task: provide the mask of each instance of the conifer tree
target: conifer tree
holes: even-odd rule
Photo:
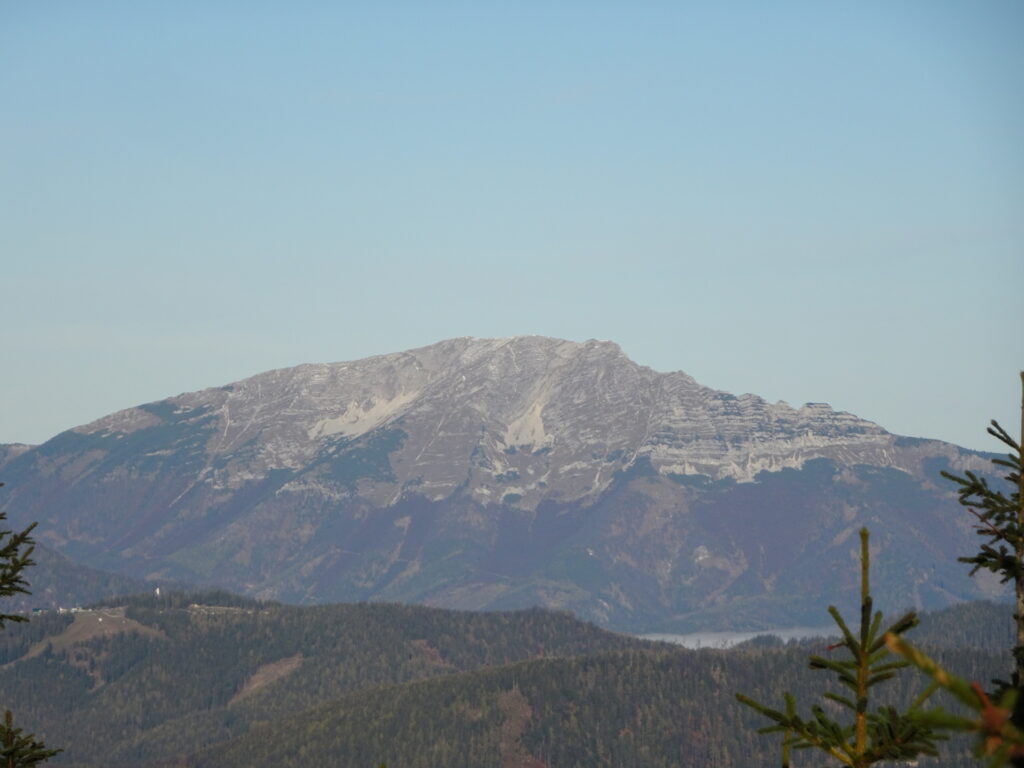
[[[24,569],[35,564],[31,558],[34,548],[31,533],[35,526],[35,522],[20,533],[8,530],[0,530],[0,598],[11,597],[17,594],[28,594],[28,584],[22,575]],[[5,622],[24,622],[28,619],[21,615],[0,613],[0,629],[3,629]],[[0,511],[0,524],[6,519],[6,514]]]
[[[28,584],[23,576],[23,570],[35,564],[31,558],[34,548],[31,533],[35,527],[35,522],[22,531],[0,530],[0,597],[10,597],[17,594],[28,594]],[[43,743],[36,740],[33,734],[24,734],[21,728],[14,727],[11,713],[8,709],[0,726],[0,768],[25,768],[44,762],[62,751],[47,749]],[[0,630],[8,622],[23,622],[28,620],[23,616],[0,613]],[[6,515],[0,511],[0,525],[6,519]]]
[[[22,735],[22,729],[13,727],[11,711],[6,709],[3,722],[0,726],[0,768],[26,768],[43,763],[61,751],[48,749],[40,742],[36,741],[33,734]]]
[[[918,649],[898,637],[887,637],[887,647],[906,658],[973,712],[973,717],[959,717],[937,712],[928,716],[933,727],[972,732],[977,735],[976,755],[987,760],[989,766],[1001,766],[1010,761],[1016,768],[1024,768],[1024,450],[1024,372],[1021,372],[1022,393],[1021,416],[1021,443],[1015,440],[994,419],[987,431],[1011,449],[1006,459],[996,458],[993,463],[1013,490],[1009,492],[993,489],[986,478],[967,470],[962,476],[942,471],[943,476],[959,485],[959,500],[977,520],[977,533],[985,539],[976,555],[958,559],[973,566],[971,575],[983,568],[999,575],[1003,583],[1014,581],[1016,608],[1014,616],[1016,627],[1016,644],[1012,653],[1014,661],[1011,682],[995,681],[995,691],[985,692],[977,682],[969,683],[939,665]]]
[[[986,478],[969,471],[960,476],[943,471],[943,476],[959,485],[959,500],[977,520],[976,532],[985,539],[978,553],[969,557],[961,557],[958,561],[973,565],[971,574],[984,569],[999,575],[1003,583],[1013,580],[1015,586],[1016,608],[1015,612],[1016,632],[1016,645],[1013,650],[1014,668],[1012,675],[1012,687],[1020,688],[1024,679],[1024,454],[1020,443],[1013,439],[997,421],[993,420],[987,431],[1007,446],[1011,450],[1006,459],[996,458],[991,461],[1001,471],[1005,471],[1004,478],[1013,490],[1009,493],[991,488]],[[1024,441],[1024,372],[1021,372],[1022,393],[1021,416],[1021,434]],[[1024,725],[1019,712],[1014,719],[1019,728]]]
[[[829,650],[844,649],[847,657],[840,660],[811,655],[809,662],[812,669],[831,671],[848,693],[826,692],[823,697],[841,706],[853,720],[844,723],[831,718],[820,704],[811,707],[811,717],[806,719],[799,715],[794,697],[788,692],[784,694],[784,710],[773,709],[742,694],[735,694],[738,700],[771,720],[773,724],[760,729],[760,733],[783,733],[782,766],[788,768],[792,749],[818,749],[843,765],[862,768],[884,761],[909,761],[920,755],[937,755],[936,742],[944,738],[919,716],[921,706],[937,686],[933,683],[905,713],[893,707],[882,707],[870,712],[870,693],[875,686],[893,678],[901,668],[909,666],[909,661],[892,661],[885,643],[887,636],[898,637],[919,623],[915,612],[908,613],[882,631],[882,612],[874,612],[869,580],[870,570],[869,535],[866,527],[860,530],[861,552],[861,606],[858,632],[852,632],[835,606],[828,608],[841,633],[843,639]]]

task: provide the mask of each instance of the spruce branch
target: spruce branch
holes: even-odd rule
[[[961,731],[973,733],[977,736],[974,755],[987,759],[989,766],[997,767],[1024,758],[1024,733],[1015,726],[1011,719],[1016,704],[1018,691],[1013,688],[1005,688],[997,702],[976,682],[969,682],[948,671],[922,651],[896,635],[886,636],[886,644],[892,652],[900,655],[933,679],[934,685],[944,688],[975,715],[969,718],[952,715],[940,709],[921,713],[919,719],[932,727],[950,731]]]
[[[1010,718],[1017,732],[1024,732],[1024,698],[1019,695],[1024,689],[1024,449],[1024,370],[1020,374],[1022,390],[1021,411],[1021,441],[1016,440],[994,419],[986,431],[1009,449],[1009,454],[991,460],[1009,487],[1001,490],[992,487],[987,478],[968,470],[961,475],[943,471],[941,475],[956,484],[959,501],[976,520],[975,531],[983,540],[976,554],[957,559],[972,566],[971,575],[983,569],[998,575],[1002,584],[1013,580],[1016,601],[1014,617],[1016,628],[1016,641],[1012,653],[1014,671],[1010,683],[996,681],[996,692],[988,695],[977,686],[977,693],[984,701],[976,704],[980,711],[993,712],[992,698],[997,699],[1002,707],[1008,708]],[[993,754],[1006,756],[1019,768],[1024,768],[1024,750],[1016,746],[1001,751],[997,749]],[[960,695],[970,698],[962,685]]]
[[[913,612],[905,614],[882,631],[883,619],[881,612],[872,612],[873,600],[870,593],[870,564],[867,528],[860,531],[861,545],[861,600],[860,621],[855,635],[836,607],[831,605],[828,610],[844,638],[828,650],[846,649],[846,657],[837,659],[817,655],[809,657],[809,668],[832,672],[839,684],[851,692],[852,696],[827,691],[822,698],[835,703],[853,715],[853,722],[843,723],[831,718],[819,703],[811,707],[811,718],[805,719],[798,714],[794,697],[788,692],[784,694],[785,710],[774,709],[737,692],[736,699],[772,722],[760,729],[758,733],[783,733],[783,764],[788,764],[789,749],[818,749],[844,765],[861,768],[884,761],[910,760],[920,755],[937,755],[936,742],[945,740],[922,715],[920,708],[936,689],[930,685],[905,713],[893,707],[882,707],[872,713],[869,709],[871,688],[892,679],[911,662],[904,660],[892,660],[886,636],[898,637],[916,626],[918,619]]]
[[[22,531],[0,530],[0,598],[21,594],[28,594],[28,584],[22,575],[25,569],[35,564],[31,558],[34,548],[31,533],[37,524],[33,523]],[[0,768],[26,768],[45,762],[63,750],[50,750],[32,734],[24,734],[22,728],[14,728],[11,711],[7,710],[0,726]],[[19,615],[0,613],[0,629],[8,622],[25,622],[27,618]],[[0,523],[7,519],[5,513],[0,511]]]
[[[27,768],[44,762],[63,751],[47,749],[43,743],[36,740],[34,734],[24,734],[22,729],[13,726],[11,711],[7,710],[0,728],[0,767],[5,768]]]
[[[31,534],[37,524],[33,523],[19,533],[9,530],[0,530],[0,598],[12,597],[17,594],[28,594],[28,584],[23,575],[25,569],[35,564],[31,557],[34,551],[34,546]],[[26,622],[27,618],[14,614],[0,614],[0,629],[8,622]],[[0,524],[6,519],[6,514],[0,511]]]

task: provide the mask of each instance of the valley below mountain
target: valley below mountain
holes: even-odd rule
[[[72,613],[47,612],[0,632],[0,691],[22,724],[61,752],[51,764],[84,768],[225,768],[263,766],[479,766],[483,768],[705,768],[767,768],[778,764],[778,738],[757,735],[760,717],[734,700],[736,690],[775,703],[787,689],[805,703],[817,698],[830,675],[807,668],[807,653],[823,653],[828,642],[820,638],[789,646],[765,637],[730,650],[688,650],[611,633],[562,613],[539,610],[477,613],[385,604],[300,607],[262,603],[224,593],[173,593],[123,598]],[[934,656],[971,679],[984,680],[1004,672],[1013,633],[1009,606],[974,602],[926,616],[912,635]],[[907,703],[925,687],[923,676],[908,671],[879,689],[879,703]],[[945,746],[942,760],[919,763],[957,768],[974,765],[964,741]]]

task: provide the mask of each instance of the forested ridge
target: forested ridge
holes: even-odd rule
[[[567,614],[537,610],[507,613],[474,613],[385,604],[340,605],[303,608],[258,602],[221,594],[139,597],[75,614],[46,614],[0,635],[0,690],[31,728],[67,749],[57,762],[100,765],[129,764],[186,753],[245,731],[259,722],[289,715],[351,692],[536,657],[584,654],[646,645],[643,641],[602,631]]]
[[[756,735],[757,719],[733,701],[737,689],[770,698],[783,689],[809,694],[821,690],[822,677],[806,668],[807,649],[823,650],[823,640],[787,644],[760,639],[731,650],[693,651],[610,633],[565,614],[539,610],[503,613],[474,613],[385,604],[302,607],[267,604],[222,593],[123,598],[78,614],[46,613],[0,635],[0,705],[15,707],[26,726],[66,750],[53,764],[92,766],[188,765],[197,767],[274,765],[429,766],[652,766],[770,766],[778,761],[770,739]],[[1006,605],[966,604],[927,617],[915,634],[952,668],[983,682],[1003,671],[1010,620]],[[892,700],[909,698],[921,686],[918,677],[904,674],[889,690]],[[948,753],[941,765],[959,765]]]
[[[495,766],[540,765],[570,768],[620,767],[685,768],[701,766],[778,766],[773,740],[757,735],[758,720],[734,701],[733,690],[743,687],[769,697],[784,686],[799,694],[818,690],[822,680],[807,668],[805,651],[793,648],[726,651],[670,649],[622,652],[569,659],[540,660],[358,694],[258,729],[231,743],[212,749],[191,764],[199,767],[232,766],[372,765],[379,755],[390,765],[423,768],[451,765]],[[996,661],[995,655],[959,652],[942,657],[980,672]],[[906,699],[918,691],[910,678],[891,692],[893,700]],[[953,755],[941,765],[961,765]]]

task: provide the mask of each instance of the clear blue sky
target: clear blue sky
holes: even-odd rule
[[[448,337],[535,334],[616,340],[634,360],[661,370],[684,370],[709,386],[791,402],[826,401],[902,433],[994,449],[983,428],[990,417],[1019,424],[1019,371],[1024,360],[1024,2],[561,2],[533,3],[137,2],[1,0],[0,10],[0,442],[36,442],[120,408],[304,362],[346,360],[428,344]]]

